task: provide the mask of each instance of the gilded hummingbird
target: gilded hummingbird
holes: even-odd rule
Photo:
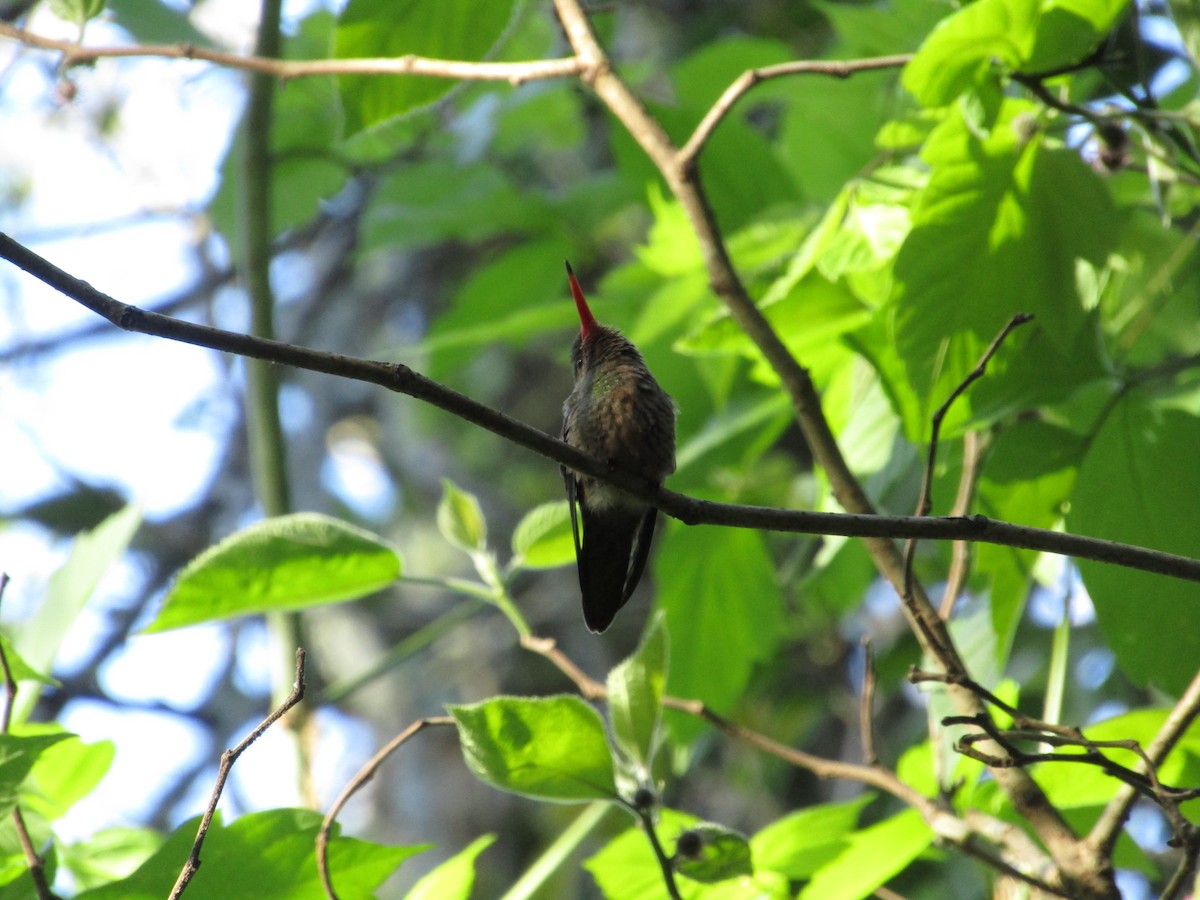
[[[576,385],[564,404],[563,440],[587,454],[607,461],[611,467],[637,473],[659,485],[675,470],[675,405],[651,374],[637,348],[619,332],[596,322],[569,263],[565,266],[582,327],[571,351]],[[657,518],[656,507],[598,479],[580,475],[563,468],[570,509],[585,623],[592,632],[604,632],[620,608],[628,601],[644,570]]]

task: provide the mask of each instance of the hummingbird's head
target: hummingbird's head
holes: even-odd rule
[[[614,364],[623,364],[644,367],[644,361],[634,345],[615,329],[598,323],[592,314],[572,269],[568,261],[566,265],[569,282],[581,323],[581,329],[573,344],[572,356],[577,382],[588,371]]]

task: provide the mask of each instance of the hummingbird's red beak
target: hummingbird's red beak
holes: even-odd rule
[[[577,308],[581,323],[581,337],[586,340],[590,331],[597,325],[596,321],[589,308],[569,261],[565,263],[572,294]]]

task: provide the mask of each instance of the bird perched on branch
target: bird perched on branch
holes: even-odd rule
[[[563,439],[575,448],[607,462],[613,468],[636,473],[659,485],[675,470],[675,405],[648,369],[638,349],[619,332],[596,321],[568,262],[568,280],[582,326],[572,351],[576,386],[564,404]],[[657,518],[657,508],[599,479],[583,476],[563,468],[576,551],[585,622],[592,632],[604,632],[633,592],[644,570]]]

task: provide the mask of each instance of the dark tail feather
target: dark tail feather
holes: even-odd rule
[[[645,523],[649,518],[651,533],[653,526],[652,510],[644,516],[608,512],[603,514],[589,513],[585,506],[583,510],[583,539],[578,564],[585,622],[590,631],[598,633],[607,629],[622,606],[627,602],[644,568],[649,542]],[[638,539],[637,557],[633,557],[635,538]]]

